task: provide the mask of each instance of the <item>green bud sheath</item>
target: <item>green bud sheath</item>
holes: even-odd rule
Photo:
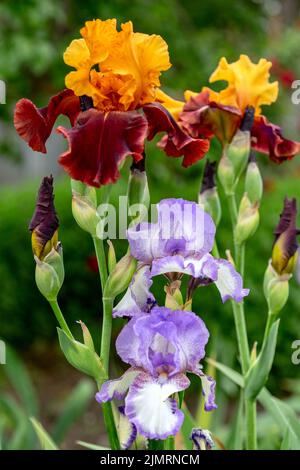
[[[130,255],[131,254],[126,254],[116,265],[114,269],[110,274],[106,283],[104,291],[104,297],[113,299],[125,290],[126,290],[129,285],[136,270],[137,260]]]
[[[234,234],[236,243],[241,244],[254,235],[256,231],[259,224],[259,211],[258,204],[252,205],[247,195],[248,194],[244,194],[240,204],[237,223],[235,228],[235,232]]]
[[[223,188],[226,195],[231,195],[234,191],[234,187],[235,179],[234,168],[232,163],[229,159],[225,152],[225,148],[223,154],[223,155],[218,166],[218,168],[217,172],[219,180]]]
[[[64,277],[64,270],[63,259],[61,249],[58,251],[53,249],[42,261],[35,257],[36,262],[36,266],[35,277],[37,286],[41,293],[48,301],[52,301],[56,299],[59,292],[63,283]]]
[[[250,160],[247,167],[245,182],[245,190],[247,194],[249,199],[252,204],[259,203],[261,200],[263,192],[263,182],[259,168],[255,160]]]
[[[72,211],[74,218],[79,226],[85,231],[89,232],[94,238],[96,235],[97,226],[100,220],[100,218],[97,212],[97,197],[95,188],[85,185],[82,183],[71,179],[72,195]]]

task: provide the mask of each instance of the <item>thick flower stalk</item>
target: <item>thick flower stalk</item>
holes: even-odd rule
[[[117,351],[122,360],[131,366],[121,378],[104,383],[96,398],[101,403],[114,399],[125,400],[124,412],[129,421],[139,433],[148,438],[161,440],[176,434],[181,427],[184,417],[183,413],[177,406],[175,397],[177,393],[188,388],[191,383],[185,373],[190,372],[200,377],[202,384],[202,390],[205,397],[205,407],[208,412],[215,408],[214,395],[215,382],[211,377],[205,376],[199,363],[204,357],[209,334],[203,321],[194,313],[171,310],[164,307],[153,307],[149,313],[143,313],[131,319],[121,332],[117,339],[116,344]]]
[[[59,157],[59,162],[71,177],[88,185],[97,187],[114,182],[119,178],[119,167],[127,156],[131,156],[136,163],[143,159],[145,140],[151,140],[158,132],[165,132],[167,141],[165,150],[167,155],[175,157],[184,156],[183,165],[187,166],[204,157],[209,147],[209,140],[200,138],[194,139],[184,131],[161,103],[160,74],[171,67],[167,44],[160,36],[135,33],[131,22],[123,23],[119,32],[115,19],[103,21],[98,19],[91,21],[87,21],[80,31],[82,37],[71,42],[64,54],[64,62],[75,69],[66,76],[65,82],[67,88],[51,99],[46,107],[38,109],[29,99],[22,99],[16,104],[14,121],[17,132],[28,144],[34,150],[46,153],[45,144],[59,115],[66,115],[70,120],[72,128],[58,127],[57,131],[68,140],[69,149]]]

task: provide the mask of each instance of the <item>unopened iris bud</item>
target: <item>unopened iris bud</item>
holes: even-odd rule
[[[261,200],[263,192],[263,182],[259,168],[256,161],[256,157],[253,151],[250,155],[246,173],[245,184],[245,190],[247,193],[249,199],[252,204],[259,203]]]
[[[137,264],[137,260],[127,253],[117,264],[109,276],[104,290],[104,297],[113,299],[125,290],[126,290],[129,285],[136,270]]]
[[[36,264],[36,271],[35,275],[37,287],[47,300],[55,300],[62,285],[64,278],[64,270],[61,244],[58,240],[58,228],[59,224],[54,205],[53,184],[53,178],[52,176],[43,178],[38,194],[35,212],[29,226],[32,236],[32,247]]]
[[[258,204],[251,204],[247,194],[245,193],[241,201],[239,209],[237,223],[235,229],[235,240],[237,244],[242,244],[248,239],[253,236],[259,224],[259,211]]]
[[[116,255],[113,243],[112,244],[111,240],[108,240],[107,242],[109,246],[108,253],[107,263],[108,265],[108,272],[110,273],[115,269],[116,263]]]
[[[210,431],[203,429],[197,428],[193,428],[190,437],[193,443],[193,450],[211,450],[215,445],[211,435]]]
[[[243,120],[239,130],[236,133],[230,144],[226,145],[224,148],[223,155],[220,162],[218,170],[218,176],[226,194],[227,195],[233,194],[236,185],[247,163],[251,146],[251,138],[250,131],[253,124],[254,116],[254,108],[248,107],[245,112]]]
[[[291,199],[285,198],[283,212],[281,213],[279,222],[274,232],[275,238],[272,253],[272,265],[278,275],[287,274],[291,274],[295,267],[297,260],[298,247],[297,236],[300,232],[296,227],[297,211],[297,204],[295,198]]]
[[[282,310],[286,303],[288,299],[289,295],[289,283],[290,275],[285,275],[283,276],[279,276],[268,283],[266,291],[267,295],[267,301],[269,310],[273,315],[278,313]]]
[[[181,283],[180,279],[172,282],[164,288],[166,294],[165,305],[166,307],[174,310],[178,310],[182,309],[183,305],[183,299],[182,294],[180,290]]]
[[[143,159],[136,163],[134,162],[130,168],[130,172],[128,184],[128,195],[129,215],[134,223],[137,223],[141,221],[146,218],[150,203],[150,199],[148,183],[147,176],[145,168],[145,154]],[[137,216],[134,205],[141,205],[141,212]],[[131,208],[133,212],[131,213]]]
[[[224,151],[221,159],[219,163],[217,172],[219,180],[223,188],[226,195],[230,195],[234,193],[235,177],[234,168],[232,163]]]
[[[96,229],[99,222],[100,218],[97,212],[97,197],[95,188],[86,185],[80,182],[75,180],[71,180],[72,194],[72,211],[74,218],[79,226],[84,230],[91,234],[94,238],[96,235]]]
[[[207,160],[204,170],[204,173],[200,192],[198,201],[200,206],[202,207],[204,211],[210,214],[214,221],[217,227],[219,223],[221,218],[221,206],[217,188],[215,182],[216,162],[210,162]]]

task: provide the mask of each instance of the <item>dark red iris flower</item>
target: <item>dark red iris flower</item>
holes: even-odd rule
[[[210,138],[215,135],[220,140],[222,144],[230,143],[238,128],[240,128],[243,118],[243,113],[235,107],[222,105],[209,100],[209,92],[203,91],[188,101],[184,106],[179,118],[179,123],[183,129],[189,133],[193,138]],[[266,117],[262,116],[255,116],[253,125],[251,129],[251,145],[253,149],[268,155],[272,161],[279,164],[286,160],[292,159],[296,154],[300,152],[300,142],[289,140],[283,137],[280,127],[268,121]]]
[[[127,156],[131,156],[136,163],[143,158],[145,139],[151,140],[158,132],[165,132],[165,150],[167,155],[173,157],[183,156],[183,165],[187,166],[204,157],[209,147],[209,139],[195,138],[191,136],[180,127],[166,109],[160,104],[155,102],[145,105],[140,110],[103,112],[91,107],[87,109],[86,100],[78,97],[70,90],[65,90],[51,98],[47,106],[43,108],[37,108],[29,99],[22,99],[15,105],[14,124],[18,133],[29,145],[33,150],[46,153],[45,145],[58,116],[62,114],[68,117],[72,128],[58,127],[57,131],[67,139],[69,144],[68,150],[59,157],[59,162],[73,179],[79,180],[86,184],[97,187],[114,182],[119,178],[119,165]]]

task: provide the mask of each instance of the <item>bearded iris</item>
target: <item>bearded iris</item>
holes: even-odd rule
[[[211,83],[222,80],[227,82],[228,86],[219,92],[215,91],[208,87],[203,87],[200,93],[185,91],[185,103],[166,98],[165,105],[174,115],[183,129],[195,138],[200,136],[208,138],[215,136],[225,145],[231,142],[234,136],[241,125],[245,112],[249,107],[253,108],[255,113],[254,121],[251,131],[251,145],[253,149],[269,155],[270,159],[276,163],[281,163],[286,160],[293,158],[300,150],[300,143],[283,138],[280,127],[268,121],[266,117],[261,114],[261,106],[270,104],[276,101],[278,94],[278,82],[269,82],[271,63],[265,59],[261,59],[257,64],[251,62],[248,56],[242,54],[236,62],[230,63],[223,57],[220,61],[218,66],[209,79]],[[160,147],[165,147],[166,143],[164,137],[160,143]]]
[[[137,162],[143,159],[144,145],[146,139],[150,140],[159,132],[167,132],[166,154],[176,157],[184,156],[183,164],[186,166],[203,157],[209,148],[209,143],[207,139],[194,138],[185,133],[161,103],[163,99],[159,89],[161,72],[170,68],[168,48],[164,40],[158,35],[150,35],[134,32],[131,21],[121,25],[121,31],[117,30],[116,19],[87,21],[81,31],[82,38],[73,40],[64,53],[64,62],[75,69],[68,74],[65,81],[67,89],[52,97],[46,107],[38,109],[30,100],[22,99],[16,105],[14,121],[17,132],[34,150],[46,153],[45,144],[59,115],[66,115],[70,120],[71,130],[61,126],[57,129],[68,141],[69,149],[59,157],[59,162],[73,179],[79,180],[88,185],[98,187],[102,185],[115,182],[119,176],[119,166],[129,154]]]
[[[231,263],[227,260],[214,258],[211,253],[214,243],[216,228],[211,216],[207,213],[194,202],[181,199],[164,199],[157,205],[158,219],[157,223],[149,223],[143,222],[129,229],[127,233],[131,253],[139,262],[138,269],[126,293],[114,310],[114,316],[133,316],[149,311],[155,301],[150,291],[153,276],[164,274],[172,281],[181,278],[182,274],[190,276],[197,286],[204,285],[214,282],[220,292],[223,303],[230,298],[238,302],[242,301],[243,297],[249,294],[249,290],[243,288],[242,278]]]
[[[148,438],[155,439],[164,439],[171,435],[175,435],[181,427],[184,417],[183,412],[177,408],[175,394],[189,387],[190,382],[185,373],[190,372],[200,377],[205,401],[205,409],[209,411],[215,408],[214,396],[215,382],[211,377],[205,376],[199,363],[204,357],[209,334],[204,322],[195,313],[171,310],[164,307],[154,307],[149,314],[145,314],[132,318],[121,332],[116,342],[116,347],[118,354],[123,361],[131,365],[121,378],[104,383],[96,398],[101,403],[114,399],[125,400],[124,412],[130,423],[134,425],[138,432]]]

